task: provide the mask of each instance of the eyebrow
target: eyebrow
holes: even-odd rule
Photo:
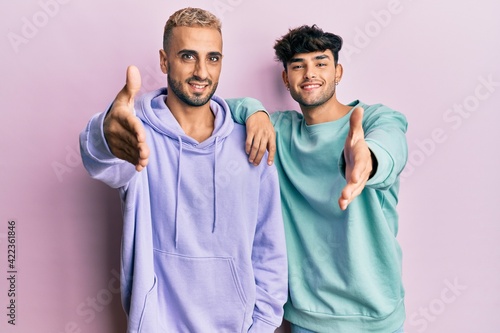
[[[313,60],[317,60],[330,59],[330,57],[326,54],[322,54],[313,58]],[[290,59],[289,63],[304,62],[304,58],[299,58],[298,57]]]
[[[178,55],[185,54],[190,54],[198,56],[199,53],[197,51],[188,49],[183,49],[178,52]],[[222,54],[220,52],[216,51],[213,51],[208,53],[209,56],[218,56],[222,57]]]

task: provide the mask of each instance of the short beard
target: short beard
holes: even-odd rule
[[[300,95],[290,91],[290,93],[293,99],[301,106],[307,108],[311,108],[323,105],[325,103],[331,99],[335,94],[336,89],[335,85],[333,85],[333,89],[325,92],[315,100],[310,102],[306,102]]]
[[[190,96],[182,90],[182,82],[173,80],[168,74],[167,79],[168,85],[172,91],[181,101],[190,106],[198,107],[204,105],[210,101],[216,90],[218,85],[218,82],[214,84],[211,80],[206,80],[209,87],[212,86],[212,90],[210,92],[206,97],[194,95],[195,96]],[[203,81],[195,77],[192,77],[186,80],[187,84],[190,80]]]

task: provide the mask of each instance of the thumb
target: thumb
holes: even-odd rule
[[[136,66],[131,65],[127,68],[126,79],[126,84],[116,97],[116,101],[126,103],[131,106],[133,106],[134,99],[137,94],[141,88],[141,78],[139,70]]]
[[[358,136],[364,137],[364,135],[362,125],[364,110],[362,107],[356,107],[352,113],[350,119],[350,127],[349,136],[354,139],[358,138]]]

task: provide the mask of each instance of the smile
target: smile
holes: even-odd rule
[[[304,90],[311,90],[321,87],[321,84],[306,84],[301,86],[301,88]]]
[[[191,83],[189,84],[195,88],[199,89],[203,89],[203,88],[207,87],[207,85],[203,85]]]
[[[189,83],[189,84],[192,88],[193,90],[198,91],[202,91],[209,85],[207,84],[203,84]]]

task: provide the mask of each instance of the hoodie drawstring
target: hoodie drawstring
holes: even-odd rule
[[[178,242],[178,233],[179,225],[178,221],[179,217],[179,209],[180,203],[179,205],[180,195],[180,185],[182,170],[182,162],[183,144],[182,139],[180,135],[178,135],[179,145],[179,149],[178,170],[177,174],[176,195],[175,216],[175,248],[177,248]]]
[[[214,218],[212,232],[213,233],[215,232],[217,217],[218,198],[217,195],[217,156],[218,144],[219,140],[217,136],[215,138],[214,160],[214,173],[213,177],[214,197]]]
[[[179,226],[179,222],[180,190],[180,184],[182,176],[182,155],[183,151],[182,144],[182,138],[178,135],[179,145],[179,149],[178,168],[176,190],[175,218],[175,248],[177,248],[178,242]],[[214,196],[214,217],[212,229],[212,233],[214,233],[216,228],[217,220],[218,205],[217,184],[217,157],[219,141],[219,137],[215,137],[215,147],[213,156],[214,172],[213,178]]]

